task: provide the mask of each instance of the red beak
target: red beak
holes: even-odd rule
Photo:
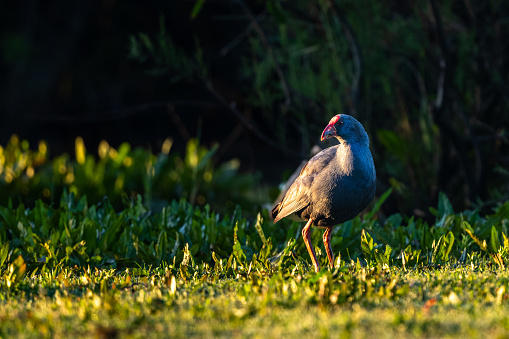
[[[323,141],[329,138],[337,136],[337,132],[335,128],[333,123],[332,123],[328,125],[327,125],[323,132],[321,136],[321,140]]]

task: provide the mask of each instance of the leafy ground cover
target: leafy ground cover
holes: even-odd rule
[[[505,336],[509,326],[509,302],[508,239],[509,201],[496,207],[491,215],[481,216],[475,211],[454,212],[446,196],[441,194],[439,206],[431,211],[437,216],[433,224],[395,214],[381,221],[377,216],[380,206],[391,192],[386,192],[368,213],[335,229],[333,248],[337,256],[334,269],[314,273],[301,237],[299,223],[287,221],[273,225],[265,210],[255,219],[245,219],[238,207],[231,216],[221,216],[207,208],[194,207],[184,201],[171,203],[156,214],[145,207],[140,199],[127,202],[122,210],[116,212],[107,200],[89,206],[85,198],[77,199],[71,194],[64,194],[58,207],[39,202],[33,208],[0,206],[0,336],[5,337],[22,336],[81,337],[157,337],[161,336],[232,337],[280,337],[294,334],[315,337],[364,337],[371,335],[386,337]],[[321,231],[315,229],[313,236],[323,268],[327,260],[320,249]]]
[[[267,200],[267,190],[260,187],[258,175],[239,173],[240,162],[235,159],[215,165],[213,158],[218,149],[217,144],[209,149],[199,145],[197,138],[188,141],[184,155],[172,150],[173,140],[169,138],[162,143],[160,151],[156,153],[140,147],[132,148],[129,143],[123,143],[116,149],[104,140],[99,144],[96,155],[85,147],[82,137],[77,137],[75,141],[75,153],[71,156],[67,154],[51,156],[46,141],[40,141],[34,150],[26,140],[21,140],[14,134],[5,147],[0,146],[0,204],[5,205],[15,196],[14,203],[22,202],[31,206],[38,200],[51,204],[59,201],[65,189],[80,198],[86,196],[89,202],[98,204],[106,195],[111,204],[118,208],[124,199],[135,198],[141,194],[145,204],[152,209],[159,210],[173,199],[184,199],[192,204],[202,206],[208,204],[223,212],[232,210],[239,204],[244,210],[252,212],[252,206],[258,206]]]

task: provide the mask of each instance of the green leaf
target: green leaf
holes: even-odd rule
[[[497,230],[496,230],[495,226],[492,226],[491,231],[490,246],[493,253],[494,253],[498,252],[501,247]]]
[[[288,256],[290,252],[291,252],[294,247],[296,243],[296,239],[292,238],[288,240],[284,250],[283,255],[284,257]]]
[[[485,240],[481,241],[474,233],[474,231],[468,222],[464,221],[463,221],[462,225],[464,230],[465,230],[473,240],[478,244],[482,251],[487,252],[488,252],[488,248]]]
[[[502,233],[503,237],[503,242],[504,246],[503,244],[504,249],[508,249],[509,251],[509,240],[505,233]]]
[[[167,234],[165,230],[162,230],[159,234],[155,249],[156,249],[157,258],[159,263],[165,258],[168,247],[168,239]]]
[[[273,238],[269,237],[260,250],[258,257],[258,258],[260,261],[264,261],[270,257],[271,257],[272,253],[272,247],[273,247],[272,243],[272,239]]]
[[[235,225],[234,230],[234,237],[233,254],[237,259],[238,263],[244,264],[246,261],[246,256],[243,251],[237,236],[238,226],[238,221]]]
[[[267,240],[264,233],[262,228],[261,225],[263,221],[263,220],[260,213],[257,214],[257,219],[255,225],[255,227],[264,245],[266,244]]]
[[[445,227],[452,222],[454,214],[454,211],[452,205],[449,200],[445,193],[441,192],[440,191],[439,196],[437,216],[437,220],[436,227]]]
[[[438,239],[433,240],[432,247],[432,251],[431,262],[433,263],[437,263],[437,259],[440,253],[440,249],[442,248],[443,236],[442,236],[437,240]]]
[[[192,9],[191,15],[191,19],[195,19],[197,17],[201,10],[205,2],[205,0],[197,0],[195,4]]]
[[[5,242],[0,249],[0,268],[2,268],[4,263],[6,260],[8,256],[9,250],[9,242]]]
[[[455,239],[454,234],[451,232],[449,232],[445,238],[444,245],[444,249],[442,257],[442,259],[445,263],[446,262],[449,260],[449,255],[453,247],[453,246]]]
[[[363,228],[361,235],[361,248],[363,252],[368,260],[372,260],[373,258],[373,247],[374,247],[373,243],[373,239],[369,233],[365,230]]]
[[[377,263],[382,264],[389,265],[390,258],[391,252],[392,254],[392,249],[390,245],[385,245],[385,251],[383,252],[380,251],[383,245],[379,245],[374,251],[374,255]]]

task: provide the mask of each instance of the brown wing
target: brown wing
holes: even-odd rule
[[[310,197],[309,188],[311,187],[309,178],[304,178],[298,177],[289,189],[286,194],[281,203],[277,207],[277,213],[274,222],[276,222],[283,218],[308,206],[310,202]]]
[[[302,169],[300,174],[287,191],[282,201],[274,207],[271,213],[275,219],[274,223],[285,217],[301,210],[308,206],[311,202],[311,195],[313,183],[316,176],[329,164],[331,159],[335,156],[337,149],[337,145],[323,150],[314,156]]]

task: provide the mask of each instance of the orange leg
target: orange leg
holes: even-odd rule
[[[302,230],[302,234],[304,241],[309,253],[314,266],[316,272],[319,272],[320,268],[319,264],[318,263],[314,249],[312,246],[311,241],[311,228],[313,221],[313,219],[309,219],[305,226]]]
[[[331,234],[332,228],[330,227],[325,229],[323,236],[323,240],[324,244],[327,254],[331,270],[334,266],[334,256],[331,245],[330,240],[331,242]]]

